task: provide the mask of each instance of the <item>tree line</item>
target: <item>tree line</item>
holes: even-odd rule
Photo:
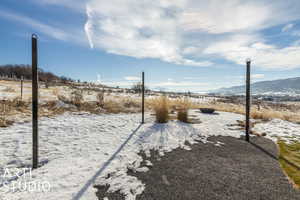
[[[18,65],[19,64],[14,65],[9,64],[5,65],[0,65],[0,77],[5,77],[19,79],[23,78],[24,79],[31,80],[32,78],[32,70],[31,65],[26,65],[22,64]],[[58,76],[50,72],[47,72],[40,68],[37,70],[39,71],[38,73],[39,81],[47,82],[51,82],[55,81],[60,82],[74,82],[74,80],[70,78],[63,76]]]

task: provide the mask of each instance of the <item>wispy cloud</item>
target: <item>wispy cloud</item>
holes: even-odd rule
[[[25,25],[30,27],[35,31],[38,33],[42,33],[50,37],[58,40],[67,41],[71,41],[80,44],[86,44],[87,41],[85,36],[82,31],[79,30],[81,29],[71,30],[67,31],[61,28],[56,27],[48,24],[43,23],[38,20],[29,17],[9,10],[0,9],[0,17],[8,19],[8,20],[17,22]]]
[[[265,75],[263,74],[254,74],[250,76],[254,79],[261,79],[265,77]]]
[[[183,0],[174,2],[163,0],[143,1],[123,0],[125,1],[113,0],[109,1],[103,0],[90,0],[86,8],[88,19],[85,28],[87,35],[90,40],[91,47],[101,48],[111,53],[139,58],[157,58],[164,61],[181,65],[196,66],[209,66],[214,63],[206,59],[192,59],[184,56],[182,52],[185,45],[182,40],[182,32],[178,22],[180,19],[182,12],[181,10],[185,3]]]
[[[294,24],[288,24],[284,26],[281,31],[284,32],[285,32],[293,28],[294,26]]]
[[[85,6],[88,0],[29,0],[31,1],[38,4],[46,6],[63,6],[63,7],[71,9],[77,12],[84,13],[85,11]]]
[[[139,81],[142,79],[140,77],[134,76],[128,76],[124,77],[125,80],[130,81]]]

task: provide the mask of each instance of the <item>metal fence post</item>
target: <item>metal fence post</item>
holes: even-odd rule
[[[144,100],[145,94],[145,88],[144,79],[144,75],[145,75],[143,71],[142,73],[142,123],[144,123],[144,112],[145,98]]]
[[[23,76],[21,76],[21,100],[22,102],[23,94]]]
[[[145,85],[144,81],[145,83],[144,79],[145,75],[143,71],[142,73],[142,123],[144,123],[144,110],[145,112],[144,108],[145,104],[145,98],[144,100],[145,96]]]
[[[32,151],[32,167],[37,169],[38,165],[38,58],[37,39],[37,35],[33,34],[32,37],[32,129],[33,133],[32,138],[33,146]]]
[[[250,135],[250,72],[251,74],[250,70],[251,60],[249,59],[247,59],[246,64],[247,65],[246,68],[247,68],[246,71],[246,124],[245,129],[246,137],[246,141],[249,142],[250,140],[249,133]]]

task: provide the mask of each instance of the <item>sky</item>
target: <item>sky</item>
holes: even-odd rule
[[[251,58],[252,82],[280,79],[292,77],[300,77],[300,0],[294,0],[146,0],[28,0],[24,1],[16,0],[1,0],[0,7],[0,52],[0,64],[31,64],[31,33],[37,34],[39,39],[39,65],[43,70],[70,77],[77,80],[98,82],[112,86],[129,87],[140,81],[141,73],[145,72],[146,86],[152,89],[187,92],[206,92],[219,88],[245,84],[245,60]]]

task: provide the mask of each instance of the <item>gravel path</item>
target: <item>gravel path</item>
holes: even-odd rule
[[[212,137],[208,139],[215,143],[218,141],[225,144],[217,147],[213,143],[199,144],[193,145],[191,151],[181,149],[177,149],[160,158],[152,151],[153,155],[150,159],[154,166],[147,173],[139,173],[127,172],[143,181],[147,187],[144,191],[136,200],[196,200],[200,199],[207,200],[281,200],[300,200],[300,191],[293,188],[282,171],[277,160],[277,151],[276,146],[272,141],[262,138],[252,138],[252,144],[247,143],[242,140],[230,137]],[[111,200],[125,199],[120,193],[106,193],[108,186],[98,186],[98,197],[102,200],[104,196]]]

